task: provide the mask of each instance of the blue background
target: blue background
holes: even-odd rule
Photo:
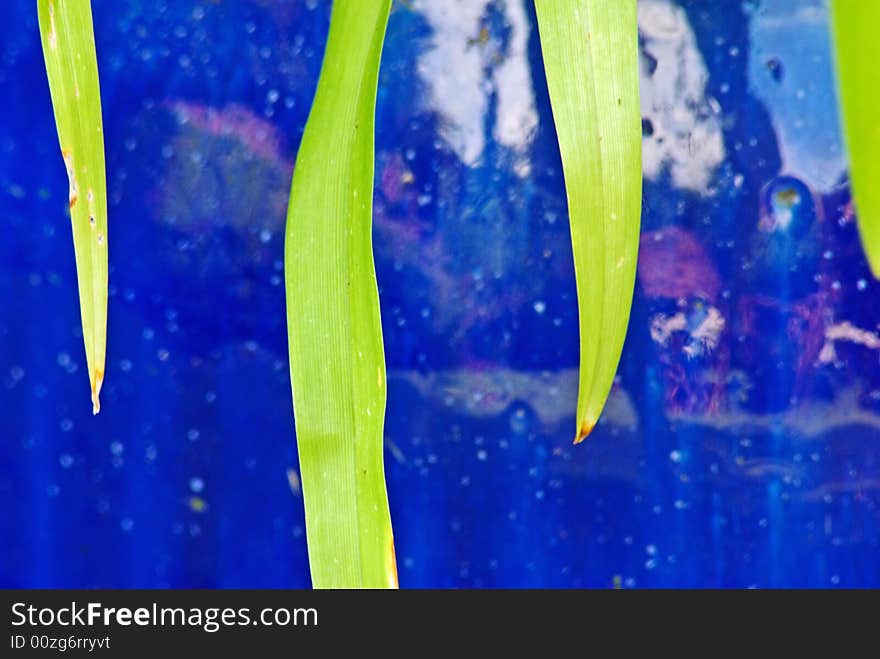
[[[880,586],[880,304],[857,240],[835,105],[826,7],[815,0],[643,0],[639,6],[645,175],[640,264],[630,328],[615,390],[601,424],[585,444],[572,447],[577,363],[577,313],[563,183],[531,3],[519,0],[395,3],[385,43],[377,108],[375,247],[389,375],[386,467],[402,587]],[[33,0],[9,0],[0,36],[0,586],[18,587],[308,587],[309,579],[288,377],[282,269],[283,224],[292,165],[317,78],[330,13],[327,2],[95,0],[93,5],[103,101],[110,208],[110,331],[102,413],[92,418],[80,329],[64,167],[58,149]]]

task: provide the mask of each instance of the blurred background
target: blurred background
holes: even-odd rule
[[[402,587],[880,586],[880,286],[871,278],[858,243],[835,98],[827,9],[821,0],[640,0],[639,21],[644,153],[644,194],[640,258],[631,323],[617,382],[600,425],[586,443],[573,447],[578,320],[563,180],[530,0],[397,0],[392,11],[383,55],[377,107],[374,239],[389,376],[385,463]],[[288,374],[283,281],[283,228],[293,163],[320,69],[331,3],[316,0],[92,1],[101,79],[110,206],[110,328],[102,413],[92,418],[78,307],[65,171],[58,147],[33,0],[8,0],[0,32],[0,569],[3,587],[309,587],[309,577]]]

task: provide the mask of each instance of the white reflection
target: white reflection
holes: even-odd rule
[[[500,368],[433,370],[428,373],[411,370],[392,370],[388,372],[389,387],[405,383],[414,388],[423,398],[460,415],[478,418],[491,418],[527,404],[545,432],[555,431],[561,426],[572,423],[577,398],[578,370],[573,368],[548,371],[524,371]],[[634,432],[639,428],[639,416],[632,398],[623,386],[615,386],[610,394],[603,412],[602,423],[618,429]]]
[[[875,332],[856,327],[847,321],[828,326],[825,331],[825,342],[819,356],[819,361],[824,364],[833,363],[837,358],[835,342],[844,342],[880,351],[880,336]]]
[[[499,144],[523,152],[538,124],[527,55],[527,47],[530,27],[522,0],[511,1],[498,5],[510,31],[506,48],[502,53],[492,34],[481,32],[481,19],[487,12],[490,0],[471,0],[467,2],[436,2],[422,1],[413,3],[434,29],[431,45],[419,58],[418,72],[429,88],[429,109],[438,112],[443,119],[439,133],[463,162],[470,165],[476,163],[483,153],[487,138],[485,132],[490,93],[493,89],[497,94],[497,107],[494,118],[493,137]]]
[[[706,188],[716,167],[724,160],[724,146],[717,101],[706,98],[707,71],[693,32],[682,9],[665,0],[642,0],[638,7],[639,28],[644,40],[644,51],[651,62],[642,67],[640,79],[642,115],[651,122],[653,133],[643,144],[643,168],[645,177],[655,180],[667,167],[674,186],[700,191]]]
[[[750,90],[764,103],[773,121],[785,171],[800,178],[811,188],[821,193],[832,189],[844,173],[846,162],[839,129],[828,12],[825,3],[819,0],[767,0],[760,11],[752,14],[750,24],[749,79]]]
[[[680,332],[687,332],[690,338],[681,351],[690,359],[708,354],[717,348],[726,323],[724,318],[716,307],[709,307],[707,311],[695,322],[682,312],[668,315],[661,313],[655,315],[651,320],[650,333],[652,340],[662,346],[666,346],[673,334]]]

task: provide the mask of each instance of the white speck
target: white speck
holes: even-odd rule
[[[198,477],[192,477],[189,481],[189,486],[190,490],[194,493],[199,493],[203,491],[204,487],[204,482],[202,478]]]
[[[50,31],[48,37],[48,41],[51,49],[56,49],[57,45],[57,36],[55,24],[54,11],[54,6],[51,2],[48,7],[49,11],[50,25]]]
[[[543,314],[546,309],[546,304],[542,301],[536,301],[533,305],[534,311],[538,314]]]

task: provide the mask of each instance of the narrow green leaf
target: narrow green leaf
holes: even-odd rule
[[[880,40],[876,31],[880,25],[880,2],[866,0],[832,0],[831,5],[839,91],[842,109],[843,126],[849,157],[851,183],[861,241],[873,274],[880,280],[880,175],[880,122],[878,118],[878,89],[880,85]]]
[[[108,280],[107,208],[102,120],[98,74],[91,10],[89,0],[37,0],[37,7],[42,44],[62,156],[69,177],[69,203],[74,243],[83,334],[90,381],[93,413],[97,414],[100,409],[99,397],[105,370]]]
[[[397,586],[391,523],[384,478],[383,443],[386,380],[378,295],[371,236],[374,159],[374,118],[380,58],[391,0],[336,0],[333,5],[329,34],[316,93],[296,160],[287,220],[285,270],[291,379],[312,582],[316,588],[384,588]]]
[[[638,40],[636,0],[535,0],[545,70],[565,177],[577,285],[580,325],[580,369],[575,444],[583,440],[594,428],[613,384],[628,325],[636,268],[641,206],[641,127],[638,80]]]

